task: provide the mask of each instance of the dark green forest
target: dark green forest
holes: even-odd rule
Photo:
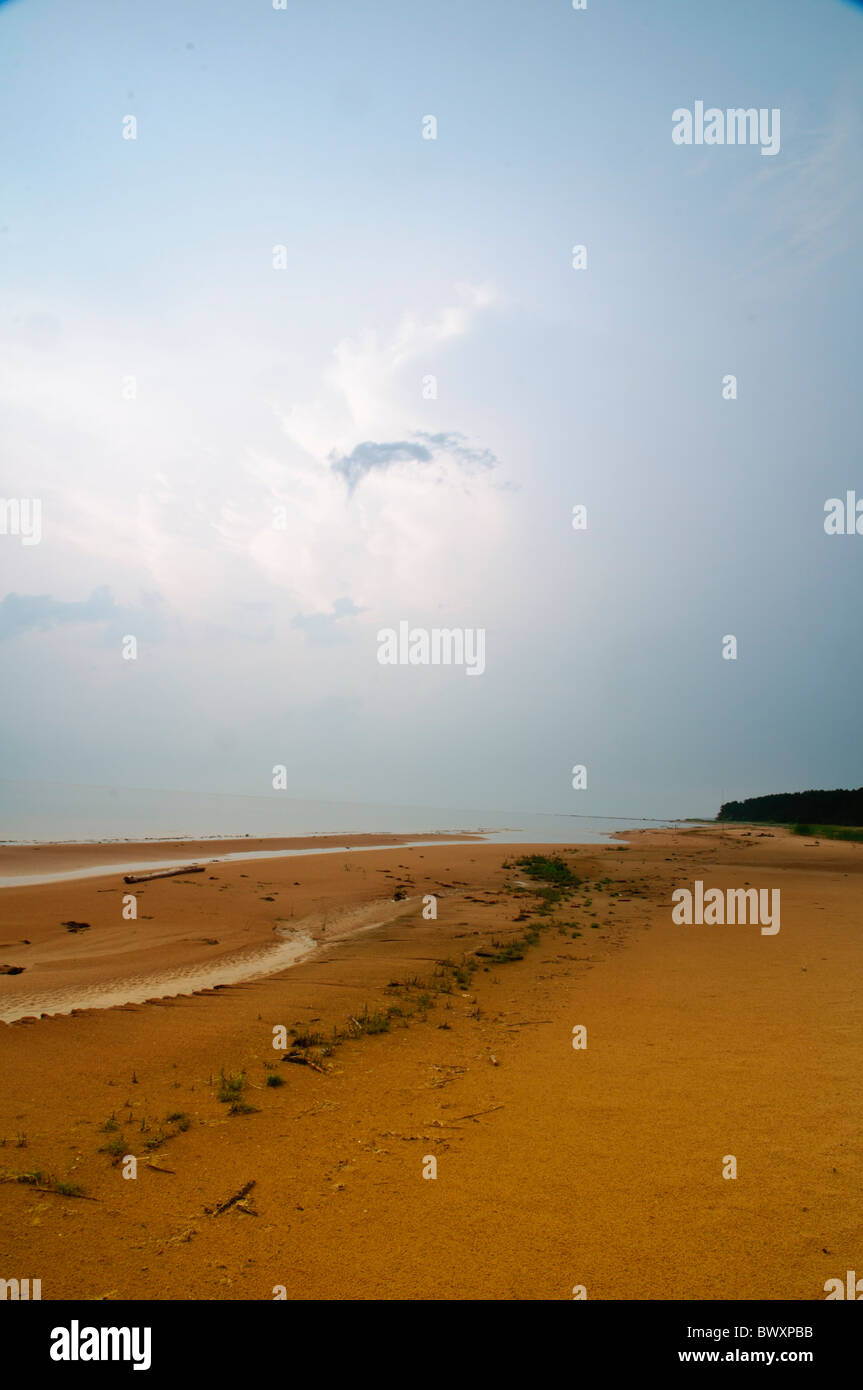
[[[784,824],[803,823],[842,826],[863,826],[863,787],[856,789],[814,790],[792,793],[773,794],[724,803],[716,817],[717,821],[765,821]]]

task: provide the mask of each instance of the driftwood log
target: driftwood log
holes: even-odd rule
[[[147,882],[151,880],[186,874],[204,872],[204,866],[192,865],[156,871],[138,875],[128,874],[123,877],[124,883],[130,884]]]

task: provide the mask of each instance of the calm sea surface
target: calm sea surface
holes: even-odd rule
[[[266,797],[22,782],[0,779],[0,841],[108,841],[181,838],[293,836],[321,833],[397,833],[481,830],[492,840],[502,842],[596,843],[605,841],[615,830],[668,822],[618,818],[600,818],[478,808],[444,808],[298,800],[276,792]]]

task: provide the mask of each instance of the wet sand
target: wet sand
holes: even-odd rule
[[[589,1298],[824,1298],[823,1282],[860,1266],[861,1106],[863,1047],[861,888],[863,846],[736,828],[628,833],[620,845],[552,848],[591,885],[547,913],[510,860],[543,847],[473,843],[225,864],[204,874],[141,885],[138,921],[121,920],[122,883],[94,879],[3,891],[0,960],[27,965],[22,976],[0,976],[0,1002],[26,990],[82,990],[144,970],[157,975],[271,948],[277,928],[307,943],[304,958],[275,975],[210,992],[1,1026],[0,1259],[7,1272],[43,1279],[43,1298],[270,1298],[283,1285],[289,1298],[565,1298],[583,1284]],[[717,886],[781,888],[782,931],[767,938],[755,926],[683,927],[671,923],[670,892],[698,878]],[[239,1109],[220,1099],[220,1074],[244,1076]],[[536,927],[536,940],[510,961],[503,947]],[[137,1179],[123,1179],[123,1154],[138,1157]],[[437,895],[437,921],[422,917],[424,895]],[[573,1026],[587,1027],[587,1050],[572,1049]],[[250,1193],[217,1215],[214,1210],[252,1181]],[[54,1179],[81,1187],[80,1198],[58,1194]],[[728,1154],[737,1157],[737,1180],[721,1177]],[[285,1027],[288,1049],[272,1047],[276,1027]],[[90,922],[89,931],[67,932],[61,921]],[[7,1180],[41,1172],[35,1186]],[[437,1178],[422,1177],[435,1157]]]
[[[390,896],[354,899],[352,865],[339,861],[337,884],[346,891],[331,895],[332,855],[348,850],[369,853],[377,837],[365,836],[217,842],[220,854],[241,856],[228,862],[205,857],[202,846],[213,852],[213,842],[163,842],[158,851],[163,862],[204,865],[204,871],[126,885],[124,873],[143,871],[152,852],[149,843],[0,847],[0,864],[12,880],[43,873],[49,881],[37,887],[25,883],[0,890],[0,965],[22,973],[0,976],[0,1022],[15,1022],[23,1017],[139,1002],[268,975],[304,956],[322,940],[332,941],[356,929],[389,920],[394,911]],[[94,868],[114,860],[118,871],[89,877]],[[383,843],[399,844],[414,837],[384,836]],[[298,857],[245,859],[245,855],[285,855]],[[433,844],[444,836],[419,837]]]
[[[146,840],[142,841],[14,843],[0,844],[0,883],[4,886],[33,886],[37,882],[97,875],[117,867],[126,873],[174,864],[205,863],[303,853],[317,850],[330,851],[423,842],[471,841],[481,836],[461,831],[450,834],[434,833],[399,835],[390,833],[271,837],[211,838],[199,840]]]

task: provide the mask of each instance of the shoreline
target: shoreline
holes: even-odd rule
[[[0,850],[37,849],[85,849],[103,846],[148,847],[152,845],[173,844],[181,845],[231,842],[240,845],[250,840],[268,843],[311,843],[325,838],[340,841],[369,838],[401,840],[409,833],[416,838],[435,838],[443,836],[479,836],[496,832],[490,828],[469,829],[460,828],[452,831],[416,832],[321,831],[289,836],[239,835],[235,834],[102,837],[61,840],[52,839],[0,840]]]
[[[210,839],[167,839],[159,842],[136,840],[125,841],[41,842],[0,844],[0,888],[29,887],[87,877],[108,876],[117,872],[166,868],[173,865],[201,861],[205,864],[230,862],[362,849],[415,846],[427,843],[460,843],[483,840],[483,831],[456,831],[403,834],[389,832],[275,837],[221,837]],[[151,851],[155,842],[168,853],[157,862],[140,857]],[[216,842],[223,847],[215,857],[210,848]]]

